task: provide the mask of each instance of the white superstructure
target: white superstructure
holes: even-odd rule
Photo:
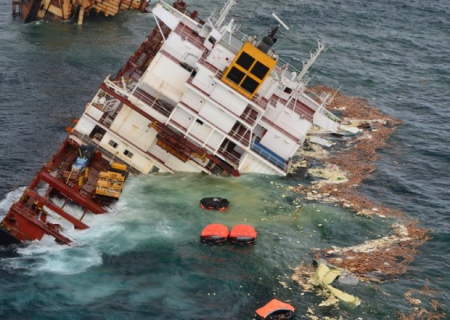
[[[310,128],[315,124],[333,132],[338,131],[339,119],[325,109],[328,97],[317,97],[308,92],[306,73],[324,47],[320,42],[318,47],[302,70],[297,70],[280,59],[271,46],[276,40],[277,27],[260,41],[254,36],[248,36],[240,32],[232,19],[227,22],[227,15],[236,0],[229,0],[217,17],[213,13],[206,22],[198,19],[195,13],[187,13],[183,1],[177,1],[173,7],[163,2],[158,2],[152,10],[157,24],[153,32],[114,79],[107,78],[92,101],[86,105],[86,110],[72,132],[72,138],[80,143],[97,145],[100,150],[111,158],[125,162],[140,173],[186,171],[237,175],[249,172],[282,175],[287,174],[293,156],[302,145]]]

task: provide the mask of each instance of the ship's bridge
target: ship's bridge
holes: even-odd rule
[[[252,99],[255,94],[264,82],[276,64],[276,60],[252,45],[253,44],[247,42],[243,46],[240,52],[236,55],[235,59],[225,71],[222,80],[224,82],[247,98]]]

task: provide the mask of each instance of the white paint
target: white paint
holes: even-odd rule
[[[168,118],[164,115],[149,106],[142,101],[134,97],[130,97],[130,101],[136,106],[147,114],[151,116],[160,122],[165,123]]]
[[[293,136],[298,139],[300,139],[306,135],[312,125],[309,121],[306,120],[298,114],[293,111],[286,108],[280,114],[275,124],[284,130],[288,132]]]
[[[298,144],[294,142],[289,138],[283,134],[278,131],[274,128],[269,127],[266,133],[262,139],[261,139],[260,143],[284,159],[288,159],[298,148]]]
[[[336,122],[330,119],[325,115],[317,111],[314,115],[313,122],[314,124],[319,126],[330,132],[337,132],[339,129],[339,124]]]
[[[183,38],[178,34],[172,32],[162,47],[162,49],[180,61],[185,62],[191,66],[195,66],[195,64],[199,59],[202,55],[203,51],[189,42],[188,40]]]
[[[196,75],[192,81],[192,84],[199,88],[201,90],[208,94],[210,94],[215,87],[216,85],[214,81],[213,82],[214,73],[205,67],[199,64],[197,64],[198,70]]]
[[[148,172],[157,162],[152,161],[143,151],[133,145],[135,143],[128,142],[123,139],[112,132],[107,131],[102,139],[99,144],[100,146],[128,164],[130,166],[144,173],[148,173]],[[134,155],[130,158],[123,153],[127,150]],[[116,148],[112,147],[109,143],[111,140],[117,143]],[[161,172],[167,172],[167,170],[159,165],[158,167],[162,168]]]
[[[207,102],[198,115],[205,119],[213,125],[222,130],[223,132],[228,133],[232,128],[236,121],[234,118],[227,114],[211,103]]]
[[[74,126],[75,131],[85,135],[90,135],[96,124],[96,123],[91,120],[84,115],[79,119],[79,120],[75,127]]]
[[[246,152],[241,158],[240,164],[238,169],[242,173],[257,173],[275,175],[287,175],[283,171],[279,169],[275,169],[275,167],[270,165],[264,160],[260,159],[255,156],[251,154]]]
[[[269,100],[273,95],[275,91],[278,87],[278,82],[273,79],[272,77],[268,77],[257,91],[258,95],[262,96],[266,99]]]
[[[94,119],[98,121],[100,120],[104,113],[104,112],[100,110],[94,106],[90,104],[89,104],[87,109],[86,112],[88,114]]]
[[[207,142],[207,145],[215,150],[217,150],[220,146],[225,136],[221,133],[217,131],[216,131],[212,133]]]
[[[202,142],[202,144],[205,142],[210,135],[212,131],[212,128],[206,123],[198,119],[198,121],[196,120],[191,127],[189,132],[189,136],[191,135],[195,137],[195,139]],[[203,124],[200,124],[199,121],[203,122]]]
[[[190,76],[190,72],[186,70],[173,61],[159,53],[152,62],[151,64],[144,74],[140,81],[141,82],[153,88],[162,94],[167,95],[172,101],[178,102],[186,90],[187,90],[185,84]]]
[[[321,145],[327,147],[331,147],[332,145],[332,143],[331,142],[326,140],[319,137],[314,137],[316,136],[312,137],[311,137],[309,141],[313,143]]]
[[[206,99],[197,94],[196,92],[192,90],[187,90],[181,99],[181,101],[192,109],[198,112],[204,106]]]
[[[166,162],[165,164],[170,167],[175,171],[186,172],[201,172],[202,170],[198,167],[189,161],[185,162],[185,163],[173,156],[171,156]]]
[[[170,12],[174,10],[171,7],[166,4],[160,3],[158,3],[152,10],[153,14],[172,30],[174,30],[177,26],[180,21],[180,20]]]
[[[121,127],[125,122],[129,115],[132,111],[132,109],[126,106],[124,106],[116,116],[116,117],[113,123],[111,124],[110,129],[116,132],[119,132]]]
[[[214,66],[221,71],[222,71],[227,67],[228,67],[233,60],[235,56],[235,54],[231,52],[223,46],[219,44],[214,47],[206,59],[207,62]]]
[[[235,92],[230,88],[228,86],[216,85],[214,89],[211,93],[210,97],[217,102],[236,115],[239,116],[242,114],[248,104],[247,100],[241,95]],[[216,83],[220,81],[215,79]]]
[[[185,130],[187,130],[194,121],[194,116],[190,114],[186,111],[180,108],[177,108],[173,113],[173,114],[169,123],[172,121],[176,123],[184,128],[184,130],[179,128],[178,126],[174,125],[175,128],[185,134]]]
[[[205,47],[209,50],[213,49],[216,44],[221,40],[222,36],[222,35],[218,30],[214,29],[212,29],[212,31],[205,37],[205,41],[203,43],[204,47]]]
[[[277,102],[272,101],[268,106],[264,115],[264,117],[271,121],[275,123],[279,115],[282,113],[285,108],[284,104]]]
[[[189,38],[172,32],[164,42],[162,49],[155,57],[139,81],[138,86],[153,96],[163,100],[174,106],[181,101],[189,108],[179,104],[169,117],[163,115],[141,100],[129,96],[130,101],[144,112],[173,129],[180,132],[192,141],[205,147],[211,152],[215,153],[251,101],[236,92],[216,77],[219,72],[198,62],[204,51],[192,43]],[[207,163],[199,163],[189,160],[185,163],[156,145],[156,130],[149,128],[150,120],[124,105],[100,143],[102,147],[146,174],[155,165],[163,171],[172,171],[201,172]],[[263,117],[276,124],[274,128],[263,120],[254,125],[253,134],[262,137],[263,127],[267,130],[261,140],[262,144],[284,159],[291,158],[305,138],[312,124],[279,103],[274,103],[273,107],[268,107]],[[205,59],[208,63],[221,71],[228,67],[235,57],[232,48],[236,46],[231,37],[229,45],[220,41],[224,33],[231,32],[232,22],[220,31],[204,27],[205,44],[212,50]],[[266,99],[275,98],[274,93],[287,100],[291,95],[282,91],[286,85],[292,88],[303,89],[296,85],[296,75],[277,67],[258,90],[258,94]],[[237,145],[235,151],[242,154],[239,164],[239,169],[242,173],[251,172],[285,175],[283,171],[264,159]],[[192,29],[200,30],[201,26],[166,4],[160,2],[153,10],[154,16],[174,31],[181,20]],[[325,112],[320,112],[320,105],[307,96],[302,95],[297,99],[315,111],[313,122],[331,131],[337,130],[335,119]],[[101,119],[103,111],[89,105],[85,114],[74,128],[79,132],[88,136],[95,127],[96,121]],[[182,61],[197,70],[191,86],[187,83],[192,73],[178,64]],[[105,79],[106,84],[118,93],[129,94]],[[118,144],[115,149],[108,144],[111,139]],[[124,155],[125,150],[133,153],[132,159]],[[208,39],[210,35],[216,39],[214,46]],[[279,128],[290,133],[285,135]],[[196,119],[203,121],[201,125]]]

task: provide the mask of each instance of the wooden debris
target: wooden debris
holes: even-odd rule
[[[387,207],[380,203],[371,200],[359,194],[358,190],[363,181],[371,176],[376,169],[375,163],[379,158],[377,150],[387,146],[387,141],[395,131],[400,121],[384,114],[372,106],[365,100],[337,93],[333,101],[327,108],[331,110],[338,110],[343,116],[343,124],[349,125],[347,129],[359,128],[359,130],[348,130],[343,148],[328,153],[321,147],[316,145],[298,156],[304,161],[322,164],[319,168],[308,169],[308,173],[322,180],[313,182],[307,186],[300,185],[294,189],[297,193],[305,195],[307,199],[335,203],[358,214],[369,216],[376,215],[383,217],[393,217],[398,219],[398,223],[392,224],[392,235],[361,244],[346,248],[336,248],[316,250],[313,254],[317,260],[324,259],[331,265],[347,270],[362,280],[380,282],[393,280],[404,274],[417,253],[420,246],[429,239],[428,230],[418,227],[417,222],[411,220],[404,216],[402,212]],[[426,307],[423,301],[416,296],[418,292],[408,292],[405,297],[415,309],[408,315],[401,314],[399,319],[444,319],[445,315],[438,301],[433,299],[430,303],[431,307]],[[312,284],[310,268],[302,264],[295,271],[293,278],[307,291]],[[334,90],[323,86],[319,86],[311,89],[315,93],[322,92],[334,94]],[[348,140],[352,133],[354,138]],[[306,163],[302,167],[309,167]],[[336,179],[338,172],[340,179]]]
[[[395,125],[401,124],[401,121],[388,116],[367,103],[367,101],[359,98],[349,97],[341,93],[337,93],[332,102],[328,107],[331,110],[340,110],[344,116],[344,123],[349,123],[357,125],[364,130],[362,136],[356,136],[354,139],[347,142],[347,147],[337,153],[324,157],[321,152],[320,161],[326,165],[335,165],[346,174],[346,179],[340,183],[328,183],[325,181],[317,186],[296,188],[298,193],[306,194],[312,190],[316,190],[320,195],[325,194],[335,202],[346,208],[350,208],[359,214],[366,215],[371,215],[375,214],[383,216],[390,216],[399,217],[403,215],[400,211],[386,207],[380,203],[376,203],[359,194],[355,186],[360,185],[362,181],[370,177],[376,169],[375,162],[380,158],[376,152],[378,149],[386,146],[386,141],[396,130]],[[311,88],[314,93],[324,92],[333,95],[335,90],[324,86],[319,86]],[[310,152],[304,154],[308,157],[314,155]],[[377,208],[376,212],[371,208]]]
[[[346,248],[339,248],[325,249],[316,251],[316,258],[322,258],[326,259],[328,263],[339,268],[345,269],[364,280],[380,282],[393,280],[405,273],[409,264],[413,261],[419,246],[429,239],[427,232],[423,229],[417,227],[417,223],[414,222],[406,226],[399,224],[395,224],[392,226],[395,233],[391,236],[366,242],[362,244]]]
[[[444,306],[439,303],[434,297],[436,296],[436,292],[432,290],[429,287],[425,286],[422,290],[414,289],[409,290],[405,293],[405,297],[412,306],[412,311],[408,314],[399,313],[399,319],[404,320],[408,320],[425,319],[429,320],[434,319],[446,319],[447,315],[444,311]],[[421,295],[422,299],[414,298],[413,295],[416,297]],[[421,308],[418,307],[420,304]]]

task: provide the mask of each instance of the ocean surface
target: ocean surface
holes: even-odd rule
[[[312,70],[312,84],[323,84],[337,88],[343,93],[364,98],[384,112],[403,121],[385,148],[378,151],[381,156],[373,176],[365,182],[361,192],[368,197],[400,210],[430,231],[431,240],[423,245],[407,273],[397,281],[381,284],[361,283],[341,289],[359,297],[363,303],[355,309],[317,306],[323,299],[312,293],[302,293],[301,288],[290,279],[295,265],[311,262],[310,249],[352,245],[391,234],[390,219],[360,217],[333,206],[309,202],[285,188],[310,181],[261,175],[245,175],[239,178],[225,178],[195,174],[154,175],[132,178],[127,182],[123,196],[107,215],[85,217],[91,229],[67,232],[77,241],[73,247],[60,246],[47,240],[18,247],[0,248],[0,319],[253,319],[255,310],[274,297],[289,302],[297,308],[297,319],[305,318],[307,308],[312,308],[319,319],[329,316],[347,319],[394,319],[414,308],[405,298],[406,291],[429,287],[440,304],[450,306],[450,214],[450,93],[450,2],[446,0],[425,1],[413,0],[346,1],[328,0],[248,0],[239,2],[232,12],[244,33],[266,35],[273,11],[291,28],[278,41],[275,48],[282,58],[300,68],[319,38],[328,46]],[[105,77],[117,72],[154,26],[153,15],[134,12],[122,13],[113,18],[91,16],[82,27],[74,23],[42,22],[25,25],[11,16],[11,1],[0,0],[0,215],[4,215],[42,165],[55,153],[66,136],[64,129],[74,117],[79,117]],[[199,242],[199,233],[208,223],[223,223],[230,227],[241,222],[254,225],[258,233],[257,245],[246,248],[228,246],[210,247]],[[225,213],[202,211],[197,202],[206,195],[227,197],[233,205]],[[220,8],[222,1],[188,1],[190,10],[197,10],[205,19],[213,7]],[[430,297],[416,296],[426,302]]]

